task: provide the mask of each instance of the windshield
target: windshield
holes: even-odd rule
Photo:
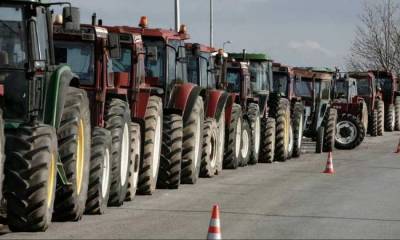
[[[381,87],[382,91],[387,92],[389,92],[389,94],[392,90],[392,80],[389,78],[377,78],[376,80],[376,84]]]
[[[188,81],[195,84],[199,84],[199,63],[198,58],[190,54],[188,54],[188,62],[187,66],[188,76]]]
[[[335,86],[335,97],[338,98],[346,98],[347,100],[348,92],[348,83],[345,81],[336,81]]]
[[[113,59],[112,62],[113,67],[112,68],[114,73],[119,73],[123,72],[124,73],[128,73],[130,77],[130,75],[132,66],[132,50],[129,48],[123,48],[125,47],[121,48],[121,57],[118,59]]]
[[[306,97],[312,97],[313,95],[313,84],[311,80],[307,79],[303,79],[300,81],[296,81],[295,88],[295,92],[297,96]],[[316,94],[318,94],[320,90],[320,82],[315,82]]]
[[[1,6],[0,9],[0,68],[16,68],[23,69],[25,64],[27,56],[26,52],[25,31],[23,20],[23,12],[21,8],[15,7],[9,7]]]
[[[251,83],[251,89],[256,92],[263,90],[262,87],[263,83],[266,82],[266,73],[261,64],[259,63],[252,62],[249,67]]]
[[[367,79],[358,79],[357,82],[357,90],[359,95],[364,96],[369,96],[370,94],[370,89],[369,80]]]
[[[289,77],[288,73],[278,72],[274,72],[273,75],[274,84],[273,85],[274,92],[279,92],[282,96],[286,96],[288,91],[287,92]]]
[[[152,79],[152,83],[158,83],[155,85],[163,85],[163,81],[165,81],[165,69],[166,49],[165,44],[163,40],[147,38],[144,38],[145,45],[147,50],[147,54],[145,62],[146,78]]]
[[[56,64],[65,64],[69,65],[74,73],[78,75],[80,79],[80,83],[84,85],[90,85],[94,84],[94,48],[93,44],[89,43],[81,42],[71,42],[61,41],[55,43],[55,52]]]
[[[240,85],[241,77],[240,70],[238,69],[232,69],[232,68],[227,70],[227,77],[228,89],[226,89],[230,92],[234,92],[236,93],[240,92]]]

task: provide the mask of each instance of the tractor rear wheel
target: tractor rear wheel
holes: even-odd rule
[[[294,140],[292,156],[296,158],[300,157],[301,153],[302,142],[303,136],[304,113],[304,108],[303,104],[299,103],[296,103],[294,107],[292,119],[293,125],[293,134]]]
[[[393,104],[390,104],[389,107],[386,112],[385,119],[385,130],[389,132],[393,132],[395,128],[395,108]]]
[[[66,98],[59,128],[57,130],[59,151],[60,159],[63,164],[67,179],[72,184],[57,187],[54,209],[53,219],[56,221],[76,221],[80,220],[84,212],[86,203],[89,180],[90,163],[91,153],[91,128],[89,104],[86,92],[80,89],[69,87]]]
[[[316,153],[322,153],[323,151],[324,142],[324,138],[325,128],[322,126],[318,128],[316,140]]]
[[[385,122],[384,118],[385,114],[384,103],[382,100],[378,100],[377,103],[377,113],[378,111],[377,120],[377,132],[378,136],[383,136],[384,132],[384,122]]]
[[[336,127],[337,130],[335,140],[335,147],[339,149],[343,149],[348,150],[353,149],[360,145],[363,140],[364,140],[365,136],[365,129],[360,119],[355,116],[351,114],[344,114],[339,117]]]
[[[260,163],[273,163],[274,159],[275,151],[275,144],[276,124],[275,119],[271,118],[263,118],[261,124],[261,135],[262,133],[259,160]]]
[[[89,181],[88,196],[86,201],[86,205],[85,214],[103,214],[106,208],[109,197],[109,193],[111,184],[111,164],[112,166],[111,157],[111,135],[109,131],[103,128],[95,127],[92,132],[91,158],[90,165],[90,176]]]
[[[242,126],[243,119],[242,118],[242,111],[241,106],[237,104],[233,104],[232,109],[230,123],[226,126],[225,147],[223,166],[226,169],[236,169],[239,164],[240,158]]]
[[[121,206],[125,200],[128,187],[129,172],[131,160],[131,153],[132,147],[130,126],[131,128],[131,119],[129,105],[125,102],[119,99],[112,99],[106,103],[105,126],[111,133],[112,143],[112,168],[110,194],[108,204],[108,206]]]
[[[369,123],[369,132],[372,137],[374,137],[378,136],[378,130],[377,132],[378,122],[378,114],[377,110],[373,110],[370,116]]]
[[[163,119],[162,102],[161,98],[155,96],[151,96],[148,101],[144,118],[145,122],[144,127],[145,125],[143,140],[143,153],[140,165],[138,189],[138,193],[144,195],[150,195],[154,192],[156,187],[159,169],[160,161],[160,156],[162,145],[162,124]]]
[[[248,108],[248,112],[249,124],[251,132],[250,156],[250,158],[248,163],[252,165],[257,164],[258,162],[260,150],[261,134],[261,123],[260,112],[258,104],[251,103]]]
[[[327,111],[327,115],[325,116],[324,123],[324,127],[325,133],[324,131],[323,151],[325,152],[329,152],[333,151],[335,143],[336,129],[337,119],[338,117],[337,110],[333,108],[331,108]]]
[[[201,164],[200,177],[210,178],[213,177],[216,171],[217,162],[218,146],[217,147],[218,141],[218,128],[217,124],[213,118],[207,118],[204,124],[203,139],[202,159]]]
[[[248,121],[244,120],[243,122],[242,129],[241,151],[239,166],[243,167],[248,165],[250,159],[251,151],[251,143],[252,135],[250,127]]]
[[[161,152],[160,165],[159,173],[157,181],[157,188],[164,189],[178,189],[180,184],[181,170],[182,148],[182,134],[183,129],[182,116],[175,114],[168,114],[164,116],[163,125],[162,148]]]
[[[398,95],[395,100],[395,129],[396,131],[400,131],[400,98]]]
[[[217,124],[218,128],[217,141],[217,160],[216,173],[214,174],[218,175],[222,172],[223,168],[224,151],[225,147],[225,111],[223,111],[220,116]]]
[[[57,161],[58,157],[57,140],[55,129],[50,126],[37,124],[32,126],[22,125],[16,129],[8,129],[6,132],[7,141],[5,146],[7,157],[5,164],[5,179],[4,183],[5,197],[7,204],[7,219],[8,225],[11,231],[31,232],[45,231],[51,222],[52,218],[56,187],[57,175]]]
[[[131,123],[130,127],[131,137],[131,147],[130,164],[128,178],[128,184],[127,191],[125,199],[125,201],[131,201],[135,198],[137,190],[139,178],[139,173],[141,154],[142,147],[141,128],[139,124],[135,123]]]
[[[368,130],[369,132],[369,120],[368,107],[365,101],[363,101],[362,106],[362,116],[361,114],[362,119],[360,120],[362,120],[365,131],[367,133]]]
[[[275,161],[280,161],[282,162],[287,160],[289,152],[290,134],[290,126],[291,122],[290,115],[290,106],[286,101],[280,100],[277,102],[272,100],[272,105],[270,105],[274,110],[269,109],[273,114],[275,111],[276,127],[276,138],[275,157]]]
[[[194,107],[189,111],[191,111],[188,118],[183,124],[183,133],[182,156],[182,161],[181,182],[184,184],[195,184],[198,179],[200,171],[203,140],[204,109],[204,106],[202,97],[197,97]]]

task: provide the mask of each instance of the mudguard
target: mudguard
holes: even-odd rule
[[[206,116],[211,118],[218,119],[220,118],[223,111],[227,103],[229,96],[229,94],[223,91],[212,89],[214,90],[209,90],[207,95],[208,97],[206,110],[207,108]]]
[[[180,112],[183,117],[183,122],[185,122],[189,116],[192,108],[193,108],[195,104],[197,99],[201,94],[204,89],[196,85],[189,83],[185,83],[183,84],[175,85],[172,91],[171,96],[168,103],[168,109],[173,109]]]

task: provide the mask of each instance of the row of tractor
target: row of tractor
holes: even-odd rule
[[[79,221],[84,214],[103,214],[108,206],[120,206],[127,201],[132,201],[137,194],[150,195],[157,189],[177,189],[182,184],[195,184],[200,177],[211,178],[224,170],[262,163],[287,160],[301,156],[303,138],[308,137],[316,142],[316,152],[331,152],[334,147],[350,149],[361,143],[367,131],[373,136],[382,135],[384,130],[400,130],[400,100],[395,98],[397,86],[393,76],[378,72],[344,74],[327,69],[291,67],[272,61],[265,53],[228,53],[203,44],[190,43],[186,26],[182,25],[179,31],[156,28],[150,28],[147,17],[141,17],[139,26],[106,26],[94,13],[90,24],[81,24],[79,9],[69,5],[63,9],[63,15],[55,15],[52,10],[54,5],[64,5],[69,3],[44,3],[38,0],[8,0],[0,3],[0,104],[2,112],[0,120],[0,164],[1,222],[8,225],[11,231],[45,231],[52,221]]]

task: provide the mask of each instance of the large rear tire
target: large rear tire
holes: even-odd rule
[[[5,162],[5,197],[7,204],[7,219],[8,225],[11,231],[32,232],[45,231],[51,222],[52,218],[56,187],[57,175],[57,161],[58,157],[57,140],[55,129],[46,125],[36,125],[32,126],[26,125],[22,125],[16,129],[10,129],[6,131],[6,150],[7,158]]]
[[[223,170],[224,153],[225,147],[225,112],[224,110],[221,114],[220,118],[219,118],[217,126],[218,126],[217,143],[217,152],[218,150],[217,156],[217,160],[216,173],[214,174],[219,175]]]
[[[400,98],[398,95],[395,100],[395,131],[400,131]]]
[[[194,107],[192,108],[188,118],[183,124],[184,128],[183,129],[182,160],[181,183],[186,184],[195,184],[198,180],[200,171],[203,140],[204,109],[204,105],[202,97],[197,97]]]
[[[57,130],[59,151],[60,159],[63,164],[67,179],[72,185],[61,185],[57,187],[54,209],[53,219],[56,221],[76,221],[80,220],[85,210],[89,180],[90,163],[91,153],[91,129],[89,103],[86,92],[80,89],[69,87],[65,102],[60,125]]]
[[[372,137],[374,137],[378,136],[378,130],[377,132],[378,126],[378,114],[377,110],[373,110],[370,116],[369,123],[369,132]]]
[[[335,147],[339,149],[351,150],[355,148],[361,144],[365,137],[365,130],[363,124],[360,119],[355,116],[351,114],[344,114],[339,117],[337,124],[337,130],[335,140]]]
[[[338,115],[337,110],[333,108],[331,108],[327,111],[327,115],[325,117],[323,126],[324,126],[325,133],[324,131],[323,151],[326,152],[332,152],[334,148],[335,142],[336,131],[336,127]]]
[[[218,150],[217,152],[218,146],[217,148],[218,140],[218,128],[217,124],[213,118],[207,118],[204,124],[203,139],[202,157],[201,164],[200,177],[209,178],[213,177],[215,174],[217,166],[217,158]]]
[[[154,192],[156,187],[159,169],[160,161],[160,157],[162,144],[162,123],[163,119],[162,102],[161,98],[152,95],[149,99],[144,119],[145,123],[143,147],[143,153],[140,166],[139,174],[138,193],[144,195],[150,195]]]
[[[182,148],[182,134],[183,129],[182,116],[174,114],[164,115],[163,125],[162,148],[161,154],[159,174],[157,182],[157,187],[161,189],[178,189],[180,184],[181,170]]]
[[[252,135],[250,127],[248,121],[244,120],[243,122],[242,129],[241,151],[241,156],[239,164],[240,168],[241,167],[247,166],[249,162],[251,153],[251,143]]]
[[[274,159],[275,151],[275,142],[276,126],[275,119],[272,118],[262,119],[262,125],[261,130],[262,128],[261,146],[259,158],[259,162],[262,163],[273,163]]]
[[[131,151],[132,147],[130,126],[131,128],[131,120],[129,104],[119,99],[112,99],[106,103],[105,126],[111,133],[112,143],[112,168],[110,194],[108,204],[108,206],[121,206],[125,200],[128,187],[129,172],[131,159]]]
[[[103,214],[107,207],[107,203],[109,198],[109,194],[111,183],[111,168],[112,164],[111,157],[111,135],[109,131],[103,128],[95,127],[92,132],[91,160],[90,165],[90,176],[88,192],[88,197],[87,197],[85,213],[88,214]]]
[[[248,108],[248,112],[249,124],[251,132],[250,156],[249,163],[249,164],[254,165],[258,163],[260,150],[261,136],[261,122],[259,106],[257,104],[251,103]]]
[[[377,100],[377,114],[378,112],[377,119],[377,135],[379,136],[383,136],[384,132],[384,122],[385,122],[384,118],[385,114],[384,103],[382,100]]]
[[[125,199],[125,201],[131,201],[135,198],[138,186],[139,178],[139,172],[141,155],[142,147],[141,128],[139,124],[137,123],[133,123],[130,125],[131,139],[131,148],[130,163],[128,179],[128,184],[127,191]]]
[[[301,154],[302,141],[303,137],[304,114],[304,108],[303,104],[299,103],[296,103],[293,110],[293,115],[292,119],[293,125],[293,131],[294,141],[292,157],[298,158]]]
[[[283,162],[287,160],[289,155],[290,127],[291,122],[290,115],[290,106],[286,99],[282,99],[278,96],[272,95],[269,104],[270,108],[269,112],[270,116],[276,120],[276,132],[275,161]]]
[[[390,104],[389,107],[386,112],[385,119],[385,130],[388,132],[393,132],[395,128],[395,108],[393,104]]]
[[[239,166],[240,156],[241,144],[242,122],[243,122],[242,115],[242,111],[241,106],[237,104],[233,104],[230,122],[226,127],[225,149],[224,160],[223,165],[225,169],[235,169]]]
[[[319,127],[317,131],[316,144],[316,150],[315,152],[320,154],[321,153],[323,152],[324,141],[324,137],[325,129],[322,125],[321,127]]]

